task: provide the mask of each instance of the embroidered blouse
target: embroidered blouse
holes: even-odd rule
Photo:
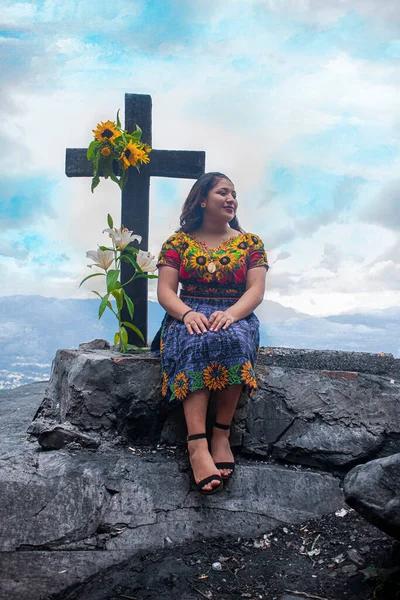
[[[158,259],[157,266],[167,265],[179,270],[179,281],[182,285],[182,295],[204,296],[221,295],[236,298],[241,296],[245,292],[247,271],[257,267],[269,268],[267,257],[262,240],[257,235],[250,233],[243,233],[222,242],[218,247],[211,249],[191,234],[182,232],[178,232],[169,237],[162,247]]]

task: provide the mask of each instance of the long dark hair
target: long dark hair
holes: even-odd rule
[[[182,211],[180,217],[180,227],[178,231],[187,233],[196,230],[201,226],[203,218],[203,211],[200,205],[207,197],[209,192],[217,183],[219,179],[226,179],[232,181],[225,174],[218,172],[209,172],[203,174],[193,185],[182,207]],[[244,233],[244,231],[241,227],[236,215],[229,222],[230,227]]]

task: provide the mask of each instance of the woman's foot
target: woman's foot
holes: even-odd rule
[[[188,440],[188,450],[190,462],[196,484],[215,474],[217,478],[210,481],[200,488],[202,492],[211,492],[216,488],[221,487],[221,481],[219,472],[216,468],[214,462],[208,449],[207,439]]]
[[[229,427],[227,430],[214,427],[213,430],[213,436],[211,442],[211,454],[215,464],[220,463],[234,463],[234,459],[229,442]],[[226,478],[232,477],[233,469],[221,468],[219,470],[221,477]]]

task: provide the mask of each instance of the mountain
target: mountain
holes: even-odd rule
[[[62,299],[21,295],[0,297],[0,340],[2,351],[0,358],[0,389],[12,388],[24,384],[49,378],[51,366],[56,350],[62,348],[77,348],[79,343],[98,337],[112,342],[116,327],[116,318],[107,310],[99,321],[97,314],[99,302],[95,299]],[[265,300],[256,311],[261,323],[261,345],[300,348],[329,349],[376,352],[390,352],[396,356],[400,356],[400,310],[395,308],[372,312],[335,315],[323,318],[316,318],[281,305],[276,302]],[[160,325],[164,312],[158,303],[149,301],[149,339],[153,338]]]

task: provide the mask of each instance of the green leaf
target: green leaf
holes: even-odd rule
[[[122,291],[115,289],[111,292],[116,301],[117,309],[118,312],[121,311],[123,304],[123,300],[124,300]]]
[[[95,140],[93,140],[89,145],[88,149],[87,150],[87,159],[91,161],[95,159],[96,155],[96,149],[99,147],[100,143],[99,141]]]
[[[122,342],[126,349],[126,346],[128,342],[128,334],[126,330],[126,328],[121,326],[120,329],[120,333]]]
[[[120,333],[118,332],[116,332],[114,338],[114,346],[118,346],[117,345],[120,340]]]
[[[121,129],[121,124],[119,116],[120,109],[118,109],[116,117],[116,120],[117,128]]]
[[[103,276],[106,274],[104,273],[95,273],[90,275],[89,275],[82,280],[78,287],[78,288],[87,280],[93,277],[98,276]]]
[[[121,261],[128,263],[132,264],[131,263],[131,261],[130,261],[128,256],[124,255],[122,255],[119,257]]]
[[[128,170],[129,172],[129,169],[125,169],[122,176],[120,180],[120,187],[122,191],[124,187],[128,180],[129,175]]]
[[[145,341],[142,332],[134,325],[131,323],[127,322],[123,322],[123,326],[128,327],[134,331],[139,337],[144,343]]]
[[[91,185],[91,192],[93,193],[95,188],[97,187],[100,181],[100,179],[98,175],[94,176],[96,177],[93,177]]]
[[[137,273],[135,279],[143,278],[152,279],[158,278],[158,276],[156,275],[146,273],[142,272],[141,273]]]
[[[99,307],[99,320],[103,314],[108,303],[109,294],[106,294],[102,299],[102,300]]]
[[[100,246],[99,248],[104,251],[114,251],[114,249],[106,246]]]
[[[103,298],[100,293],[94,290],[91,290],[92,292],[102,299]]]
[[[123,250],[123,252],[129,252],[127,253],[137,254],[139,251],[139,249],[134,246],[130,245],[127,245]]]
[[[121,256],[121,260],[125,259],[124,260],[124,262],[129,262],[135,269],[136,271],[138,268],[138,266],[135,259],[133,255],[130,254]]]
[[[127,304],[128,311],[131,318],[132,320],[134,313],[134,305],[131,299],[123,289],[122,288],[123,295],[125,299],[126,304]]]
[[[110,293],[115,289],[116,282],[118,279],[120,271],[116,269],[110,269],[107,273],[106,282],[107,280],[107,292]]]
[[[107,215],[107,219],[108,227],[112,229],[113,229],[113,220],[110,214]]]
[[[120,180],[115,174],[114,176],[113,170],[110,174],[110,176],[112,180],[113,181],[119,185],[120,185]]]

